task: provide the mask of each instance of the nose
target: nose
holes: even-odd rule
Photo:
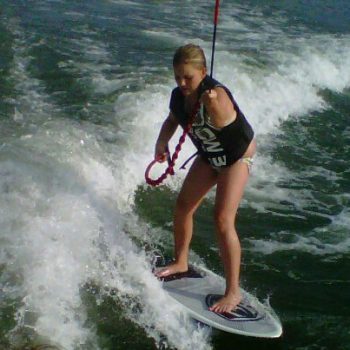
[[[186,83],[185,79],[179,79],[179,82],[178,83],[180,87],[182,87],[186,85]]]

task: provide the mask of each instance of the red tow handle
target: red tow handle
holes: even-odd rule
[[[160,162],[160,158],[157,158],[152,161],[147,167],[145,173],[145,177],[146,183],[152,186],[156,186],[162,183],[168,175],[173,175],[175,174],[174,170],[174,166],[172,163],[169,150],[167,146],[166,152],[167,150],[167,156],[168,166],[164,173],[159,177],[156,179],[151,179],[149,174],[150,174],[151,169],[156,163]]]
[[[177,145],[174,152],[171,158],[169,150],[167,147],[168,161],[168,167],[160,177],[156,179],[150,179],[150,171],[153,166],[160,160],[155,158],[147,167],[145,173],[145,177],[146,183],[152,186],[156,186],[162,183],[168,175],[175,175],[174,169],[175,163],[181,150],[183,143],[185,142],[186,136],[189,132],[192,126],[194,120],[199,110],[200,106],[200,102],[198,101],[193,111],[192,115],[190,119],[190,123],[185,127]]]

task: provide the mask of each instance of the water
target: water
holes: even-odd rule
[[[170,255],[172,250],[171,228],[172,208],[185,173],[181,171],[163,187],[154,189],[145,187],[143,173],[152,157],[155,140],[168,109],[169,96],[174,84],[170,60],[175,49],[187,41],[202,45],[209,59],[211,51],[213,1],[97,1],[71,2],[64,0],[15,1],[0,1],[0,278],[0,349],[32,349],[44,344],[61,349],[239,349],[350,350],[349,290],[350,246],[349,226],[350,220],[350,129],[348,121],[350,106],[350,4],[345,0],[281,1],[222,1],[219,21],[214,76],[229,86],[256,131],[259,149],[254,170],[238,215],[237,223],[243,247],[242,285],[274,308],[284,325],[284,336],[277,340],[259,340],[212,331],[193,322],[164,293],[150,271],[151,253],[158,249]],[[197,214],[191,259],[222,274],[212,221],[213,193],[209,195]],[[193,153],[193,147],[187,141],[178,163]],[[177,135],[170,146],[175,147]]]

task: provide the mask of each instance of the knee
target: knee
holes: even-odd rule
[[[186,198],[179,196],[176,201],[175,212],[175,213],[180,214],[186,214],[186,215],[194,213],[196,208],[194,208],[190,201],[186,200]]]
[[[231,213],[228,213],[220,211],[215,211],[214,213],[214,217],[215,225],[217,232],[219,235],[223,235],[229,233],[234,233],[236,232],[234,222],[234,218]]]

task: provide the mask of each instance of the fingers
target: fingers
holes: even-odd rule
[[[161,153],[159,154],[155,154],[155,160],[156,160],[161,163],[165,162],[167,159],[168,154],[166,153]]]
[[[158,162],[162,163],[162,162],[166,161],[169,154],[168,145],[162,142],[158,141],[157,141],[155,149],[154,159]]]
[[[205,104],[211,103],[213,101],[217,99],[217,92],[213,89],[209,89],[211,90],[207,90],[202,94],[201,98],[201,102]]]
[[[212,99],[217,98],[217,92],[213,89],[209,90],[206,91],[208,98]]]
[[[167,150],[167,146],[159,145],[161,146],[157,145],[156,146],[154,157],[155,160],[161,163],[165,161],[166,161],[168,154]]]
[[[208,90],[208,97],[211,99],[217,98],[217,93],[213,88],[212,90]]]

